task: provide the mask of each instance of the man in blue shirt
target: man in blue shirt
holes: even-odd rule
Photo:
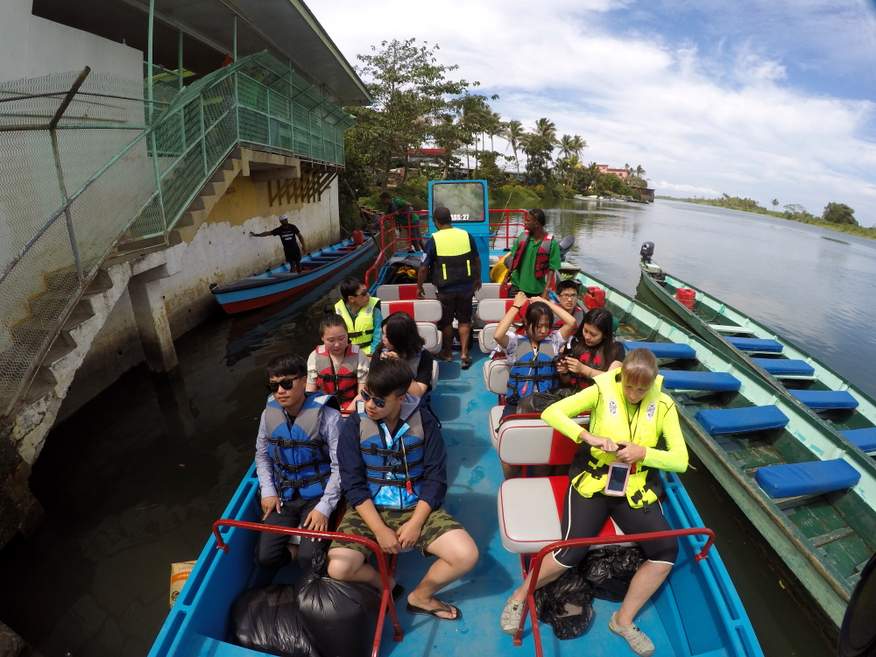
[[[478,549],[467,531],[442,508],[447,488],[445,448],[437,420],[419,399],[405,394],[413,378],[409,366],[399,359],[382,359],[373,362],[363,390],[358,412],[342,423],[338,446],[338,456],[342,486],[349,508],[336,531],[368,537],[376,541],[385,553],[394,554],[416,548],[437,558],[423,578],[407,597],[407,610],[411,613],[431,615],[441,620],[458,620],[462,615],[458,608],[435,597],[437,592],[472,569],[478,560]],[[381,590],[381,576],[367,561],[371,551],[359,544],[334,541],[329,550],[328,575],[338,580],[367,583]]]

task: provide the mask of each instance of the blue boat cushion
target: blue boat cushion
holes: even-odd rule
[[[629,351],[640,348],[646,349],[652,352],[656,358],[671,359],[696,359],[696,352],[690,345],[681,343],[663,342],[625,341],[624,344],[626,350]]]
[[[858,406],[858,402],[848,391],[820,390],[790,390],[791,394],[801,402],[810,408],[816,410],[850,410],[854,409]]]
[[[788,419],[775,405],[738,408],[701,410],[694,417],[710,435],[715,435],[754,432],[762,430],[783,428],[787,425]]]
[[[863,451],[867,453],[876,452],[876,427],[865,428],[842,431],[841,434],[848,440]]]
[[[814,368],[803,360],[797,359],[769,358],[764,358],[752,357],[751,360],[757,365],[772,375],[807,376],[813,376],[815,372]]]
[[[755,478],[763,490],[772,498],[782,498],[803,495],[818,495],[850,488],[859,482],[860,474],[853,466],[841,459],[822,461],[812,461],[800,463],[772,465],[759,468],[756,472]]]
[[[781,353],[783,348],[782,344],[774,340],[766,339],[739,337],[725,337],[725,340],[730,344],[740,350],[747,351],[774,353]]]
[[[676,370],[660,370],[660,374],[664,377],[663,386],[666,389],[699,390],[710,391],[738,391],[741,386],[740,381],[731,374],[724,372],[692,371]]]

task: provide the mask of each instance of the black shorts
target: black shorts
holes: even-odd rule
[[[302,257],[300,250],[296,248],[284,248],[285,258],[287,262],[292,263],[299,263]]]
[[[437,326],[440,329],[451,324],[454,318],[461,324],[470,324],[472,319],[472,300],[473,294],[471,291],[461,292],[442,292],[438,291],[436,296],[441,304],[442,314]]]
[[[583,497],[570,485],[567,489],[562,522],[562,537],[567,538],[580,538],[596,536],[606,521],[610,516],[625,534],[645,533],[671,530],[657,502],[640,508],[632,508],[625,497],[614,497],[596,493],[590,498]],[[673,564],[677,557],[677,541],[674,537],[641,542],[640,546],[648,560]],[[573,567],[583,560],[589,548],[588,545],[561,549],[553,553],[554,559],[561,565],[568,568]]]

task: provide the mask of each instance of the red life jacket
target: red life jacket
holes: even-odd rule
[[[572,313],[576,323],[576,328],[580,325],[583,320],[584,314],[584,310],[581,306],[576,304],[576,306]],[[561,319],[556,319],[553,328],[559,330],[564,324]]]
[[[315,362],[317,373],[316,385],[325,393],[335,395],[342,408],[355,398],[358,391],[358,371],[359,349],[357,345],[348,345],[340,366],[336,368],[325,345],[319,345],[315,350]]]
[[[607,364],[603,362],[601,350],[596,351],[585,351],[578,355],[578,360],[584,364],[601,371],[605,371]],[[575,387],[582,389],[589,387],[592,383],[592,379],[583,376],[579,377],[572,376],[570,379],[570,384]]]
[[[539,279],[545,279],[550,269],[550,252],[553,239],[552,235],[547,233],[539,245],[536,256],[534,276]],[[519,267],[530,236],[527,232],[521,241],[518,237],[518,244],[510,267],[509,272],[515,271]]]

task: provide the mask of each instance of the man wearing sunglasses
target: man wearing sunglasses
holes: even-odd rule
[[[373,538],[387,554],[395,554],[415,548],[437,558],[419,583],[407,596],[407,609],[410,613],[430,615],[440,620],[456,621],[461,617],[460,609],[435,597],[437,592],[472,569],[478,560],[478,550],[470,535],[442,506],[447,489],[444,445],[437,420],[428,408],[419,405],[419,399],[405,394],[413,378],[409,366],[399,359],[379,359],[372,363],[361,397],[359,412],[346,419],[341,426],[338,447],[338,455],[342,486],[350,507],[336,531]],[[381,586],[380,574],[366,561],[370,551],[357,544],[335,540],[329,550],[328,574],[338,580],[367,583],[379,590]]]
[[[263,520],[268,524],[324,531],[328,529],[329,518],[337,506],[341,493],[336,454],[340,415],[335,397],[331,395],[305,395],[307,369],[304,360],[296,356],[279,356],[270,361],[267,368],[268,386],[271,393],[261,417],[257,439],[255,459],[260,486]],[[259,533],[258,560],[263,567],[274,568],[282,566],[289,557],[288,536],[268,533]],[[299,562],[307,568],[316,546],[315,541],[303,538],[298,553]]]
[[[350,343],[358,346],[363,353],[370,356],[377,347],[381,340],[381,333],[379,329],[382,323],[382,316],[379,298],[370,296],[367,288],[362,281],[353,276],[344,280],[340,286],[341,297],[334,306],[334,311],[344,319],[347,329]]]

